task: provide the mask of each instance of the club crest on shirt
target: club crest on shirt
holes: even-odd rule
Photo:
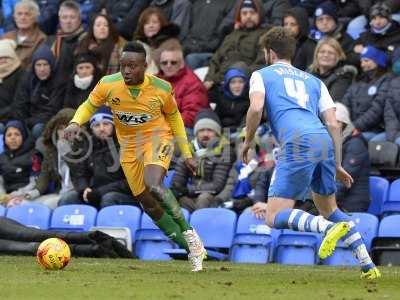
[[[149,114],[145,113],[141,113],[137,114],[128,112],[116,111],[114,111],[115,115],[116,115],[118,120],[123,124],[127,126],[136,126],[141,125],[151,120],[153,116]]]

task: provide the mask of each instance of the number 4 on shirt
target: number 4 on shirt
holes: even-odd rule
[[[285,89],[288,96],[294,98],[297,102],[300,107],[305,108],[307,107],[307,103],[309,99],[309,95],[307,94],[304,81],[285,77],[284,80]]]

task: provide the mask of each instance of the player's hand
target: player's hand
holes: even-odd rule
[[[191,158],[186,158],[184,162],[186,167],[190,170],[193,175],[196,175],[197,167],[197,161],[196,163],[195,159]]]
[[[246,142],[244,142],[242,146],[240,157],[241,161],[245,164],[248,164],[249,160],[248,159],[248,152],[250,149],[250,144]]]
[[[65,139],[71,142],[75,139],[78,134],[80,130],[80,128],[79,124],[75,123],[70,123],[64,130],[64,135]]]
[[[351,187],[354,182],[354,181],[351,175],[341,166],[337,166],[336,169],[336,179],[343,183],[348,189],[351,188]]]
[[[265,219],[266,214],[266,210],[267,204],[262,202],[256,202],[251,208],[251,210],[254,214],[257,219]]]
[[[91,193],[92,191],[92,189],[90,188],[86,188],[83,193],[83,199],[85,202],[89,202],[88,197],[87,199],[88,193]]]

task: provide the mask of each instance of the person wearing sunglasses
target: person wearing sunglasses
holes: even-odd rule
[[[163,43],[161,47],[159,65],[159,72],[158,76],[170,82],[172,85],[179,110],[181,114],[187,131],[190,134],[194,125],[194,120],[198,112],[203,109],[209,107],[207,91],[200,80],[189,67],[185,65],[182,48],[178,40],[172,39]]]

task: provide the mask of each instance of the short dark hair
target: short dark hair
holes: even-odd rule
[[[273,50],[277,54],[278,58],[291,60],[295,53],[296,45],[296,41],[292,34],[289,30],[281,26],[277,26],[270,29],[267,33],[262,36],[261,41],[261,45],[264,49],[269,50]]]
[[[132,42],[127,42],[124,46],[122,52],[131,52],[144,54],[144,56],[146,56],[146,52],[144,47],[141,43],[134,41],[130,41]]]

